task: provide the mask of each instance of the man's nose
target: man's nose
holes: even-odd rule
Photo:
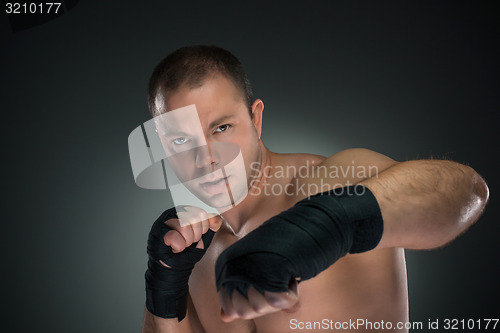
[[[197,168],[205,168],[211,166],[214,162],[213,156],[210,150],[208,143],[206,144],[208,145],[204,145],[197,148],[197,150],[195,164]]]

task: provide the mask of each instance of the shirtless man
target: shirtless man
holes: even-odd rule
[[[288,332],[303,329],[329,331],[374,331],[366,326],[346,326],[350,322],[360,320],[390,323],[394,332],[407,332],[408,328],[395,326],[400,322],[408,322],[408,298],[404,249],[433,249],[452,241],[478,219],[488,199],[488,186],[472,168],[451,161],[429,160],[397,162],[388,157],[366,149],[348,149],[327,157],[309,154],[281,154],[268,151],[261,139],[264,104],[260,99],[253,100],[249,84],[238,60],[227,51],[214,47],[188,47],[176,51],[159,64],[152,76],[149,89],[149,107],[154,117],[195,104],[207,145],[223,142],[235,144],[240,148],[247,177],[248,192],[242,201],[218,215],[206,214],[202,209],[195,212],[201,222],[181,226],[177,216],[163,215],[156,223],[167,227],[161,242],[150,234],[148,250],[161,246],[171,249],[173,261],[165,263],[150,256],[149,270],[146,275],[148,294],[147,308],[144,315],[143,332]],[[301,280],[299,275],[287,282],[289,291],[273,291],[268,287],[258,288],[259,282],[247,281],[247,292],[216,287],[216,261],[224,251],[272,218],[312,195],[334,188],[341,189],[354,184],[362,185],[375,197],[383,223],[383,230],[370,250],[354,254],[339,253],[340,258],[332,265],[324,267],[311,278]],[[177,302],[173,314],[151,314],[163,306],[161,298],[152,295],[151,290],[161,289],[167,281],[173,281],[170,276],[177,260],[194,246],[202,252],[189,277],[189,291],[185,315]],[[199,155],[191,164],[197,168],[209,168],[218,163],[213,158]],[[210,230],[216,231],[212,241],[203,238]],[[260,273],[264,284],[271,279],[264,270]],[[270,268],[280,275],[281,264]],[[284,234],[275,234],[273,238],[282,241]],[[328,326],[307,326],[316,321]],[[318,260],[315,253],[310,253],[310,261]],[[333,174],[322,170],[345,170]],[[182,144],[187,140],[181,137],[175,144]],[[295,247],[299,249],[310,244],[300,243]],[[344,326],[334,327],[335,322]]]

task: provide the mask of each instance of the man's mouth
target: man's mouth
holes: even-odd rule
[[[226,176],[228,177],[222,177],[213,181],[208,181],[200,183],[201,188],[206,192],[213,195],[218,194],[223,192],[227,192],[227,179],[231,176]]]

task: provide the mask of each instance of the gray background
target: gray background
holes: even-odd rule
[[[495,1],[327,2],[248,2],[99,1],[81,1],[73,10],[54,20],[25,31],[11,33],[5,15],[1,16],[2,41],[0,54],[3,170],[2,219],[2,332],[139,332],[144,302],[145,243],[151,223],[171,203],[167,191],[142,190],[134,185],[127,148],[128,133],[148,119],[145,93],[149,76],[160,59],[179,47],[192,44],[215,44],[231,50],[244,63],[257,95],[265,101],[263,140],[271,150],[282,152],[307,152],[328,155],[349,147],[367,147],[401,161],[432,156],[447,158],[472,165],[489,183],[492,195],[486,213],[467,233],[448,246],[434,251],[407,251],[411,320],[500,318],[498,275],[499,251],[498,151],[499,71],[499,11]]]

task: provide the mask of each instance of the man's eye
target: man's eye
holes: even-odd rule
[[[227,124],[219,126],[215,129],[216,134],[218,132],[220,132],[218,133],[223,132],[230,128],[231,125]]]
[[[173,143],[177,145],[181,145],[189,141],[190,140],[184,137],[179,137],[181,138],[177,138],[172,141]]]

